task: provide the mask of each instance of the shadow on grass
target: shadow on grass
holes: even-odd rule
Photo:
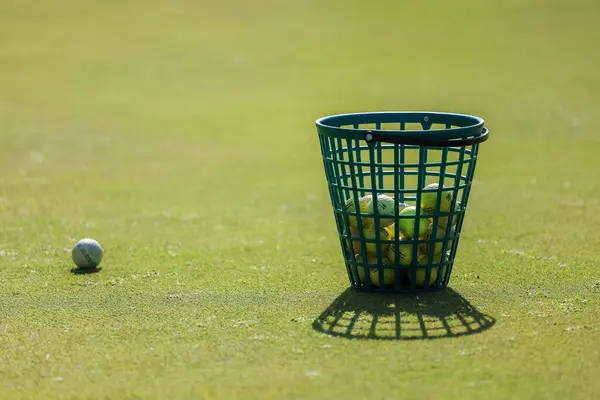
[[[97,273],[101,271],[101,268],[73,268],[69,271],[74,274],[77,275],[84,275]]]
[[[330,306],[321,313],[313,323],[313,329],[329,335],[351,339],[384,340],[423,340],[456,337],[480,333],[492,327],[496,321],[493,317],[480,312],[458,293],[449,288],[440,291],[421,294],[399,295],[380,294],[359,292],[349,288],[334,300]]]

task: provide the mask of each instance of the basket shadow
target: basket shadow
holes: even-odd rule
[[[380,340],[425,340],[456,337],[480,333],[492,327],[496,322],[495,318],[480,312],[457,292],[449,288],[440,291],[414,295],[398,295],[363,293],[350,288],[339,296],[314,320],[312,325],[314,330],[328,335],[353,339]]]

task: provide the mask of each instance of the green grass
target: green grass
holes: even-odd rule
[[[3,399],[248,398],[337,398],[593,399],[600,389],[600,254],[600,184],[598,180],[600,137],[596,129],[599,112],[598,1],[427,1],[411,5],[396,1],[148,1],[2,0],[0,7],[0,385]],[[425,109],[473,114],[484,117],[493,134],[482,148],[449,291],[419,298],[349,293],[314,126],[315,118],[340,112]],[[88,236],[99,240],[107,251],[99,274],[73,275],[69,251],[77,239]]]

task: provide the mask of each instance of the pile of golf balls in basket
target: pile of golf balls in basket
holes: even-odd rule
[[[377,196],[377,213],[379,217],[379,242],[377,240],[373,195],[359,197],[358,208],[351,196],[344,204],[347,225],[350,230],[350,240],[346,241],[346,249],[354,254],[357,264],[358,275],[354,279],[363,284],[365,280],[364,261],[369,267],[369,277],[373,285],[380,286],[379,265],[383,266],[384,287],[394,286],[396,269],[392,265],[409,266],[413,263],[414,245],[413,240],[428,240],[417,244],[418,253],[415,259],[420,266],[431,264],[443,264],[444,268],[441,274],[445,275],[448,257],[455,235],[455,227],[457,216],[453,214],[452,227],[448,225],[453,203],[452,190],[442,190],[439,207],[440,214],[434,227],[434,217],[439,194],[438,183],[427,185],[421,194],[419,219],[416,223],[417,208],[398,201],[397,208],[400,218],[396,218],[396,200],[389,195],[381,194]],[[416,268],[415,287],[425,287],[426,268]],[[433,267],[428,284],[433,285],[437,282],[439,268]],[[410,277],[407,269],[400,269],[401,279],[406,284]],[[360,214],[360,222],[364,239],[374,241],[364,241],[364,249],[359,228],[359,218],[357,214]],[[461,204],[456,201],[454,211],[460,210]],[[378,262],[378,249],[381,255],[381,263]],[[396,231],[399,235],[396,241]]]

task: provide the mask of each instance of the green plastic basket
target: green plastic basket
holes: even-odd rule
[[[362,291],[381,292],[416,292],[440,290],[448,286],[458,246],[477,159],[479,143],[488,139],[489,132],[481,118],[468,115],[432,112],[376,112],[327,116],[316,121],[324,166],[342,250],[351,286]],[[414,215],[402,210],[406,206],[413,206]],[[369,199],[370,195],[372,209],[365,208]]]

